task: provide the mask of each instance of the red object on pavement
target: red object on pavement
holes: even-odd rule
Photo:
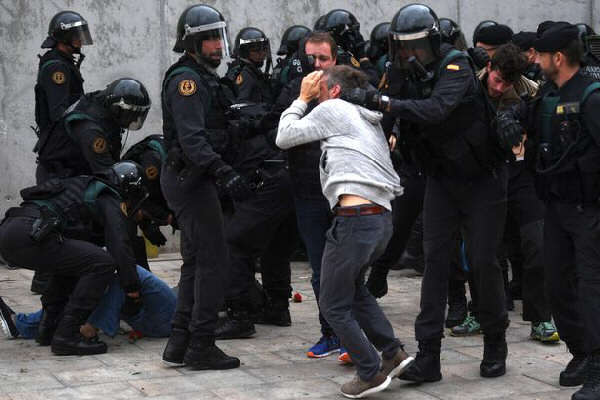
[[[140,331],[132,330],[130,333],[129,331],[128,340],[131,344],[132,343],[142,338],[143,336],[141,332]]]
[[[293,302],[298,303],[302,302],[303,299],[301,294],[298,292],[296,292],[293,296]]]

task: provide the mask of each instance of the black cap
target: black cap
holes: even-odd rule
[[[512,42],[519,47],[521,51],[526,51],[533,47],[533,44],[537,37],[536,32],[531,32],[521,31],[520,33],[514,34],[512,38]]]
[[[578,39],[579,31],[576,26],[566,22],[556,22],[551,25],[538,37],[534,43],[534,48],[539,52],[554,52],[562,50],[566,47],[573,41]]]
[[[478,34],[477,41],[489,45],[500,45],[505,44],[511,41],[513,34],[512,30],[509,26],[498,24],[500,25],[493,25],[485,27],[480,30]]]

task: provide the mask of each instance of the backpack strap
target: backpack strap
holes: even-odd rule
[[[580,102],[582,104],[586,101],[590,94],[599,89],[600,89],[600,82],[594,82],[589,85],[588,85],[583,94],[582,98]]]

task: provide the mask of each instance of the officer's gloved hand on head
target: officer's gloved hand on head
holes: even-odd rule
[[[217,178],[217,182],[229,195],[235,201],[242,201],[246,200],[252,196],[252,192],[249,184],[246,179],[230,167],[226,165],[218,169],[215,173],[215,177]]]
[[[128,316],[134,316],[138,314],[141,310],[143,306],[142,298],[139,291],[135,292],[125,294],[125,300],[121,308],[121,314]]]
[[[381,111],[381,96],[379,92],[375,90],[370,90],[359,88],[354,88],[347,92],[341,94],[341,98],[346,101],[365,107],[371,110]]]
[[[467,51],[474,63],[479,69],[483,68],[487,65],[490,60],[490,58],[486,50],[480,47],[475,47],[473,48],[469,48]]]
[[[510,112],[499,112],[495,120],[496,126],[496,130],[498,137],[499,143],[502,149],[507,151],[511,151],[513,147],[519,146],[522,139],[523,129],[521,125]]]

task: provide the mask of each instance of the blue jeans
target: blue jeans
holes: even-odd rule
[[[150,272],[137,265],[137,271],[141,284],[141,294],[143,301],[143,306],[139,313],[133,316],[123,318],[131,327],[148,337],[169,337],[171,329],[171,322],[175,310],[176,296],[168,285]],[[120,311],[125,299],[125,295],[119,284],[119,280],[115,277],[104,294],[98,306],[90,316],[88,322],[95,327],[100,329],[109,336],[115,336],[119,328],[121,316]],[[38,326],[42,316],[42,310],[28,314],[19,313],[16,317],[16,325],[20,336],[25,339],[34,338],[37,334]]]
[[[315,296],[318,302],[320,295],[320,286],[321,266],[326,239],[325,235],[327,231],[331,226],[332,216],[327,200],[323,197],[314,199],[307,199],[295,197],[296,214],[298,227],[300,235],[305,245],[307,253],[312,270],[312,277],[311,282]],[[319,310],[319,317],[322,334],[327,336],[334,335],[333,330]]]

